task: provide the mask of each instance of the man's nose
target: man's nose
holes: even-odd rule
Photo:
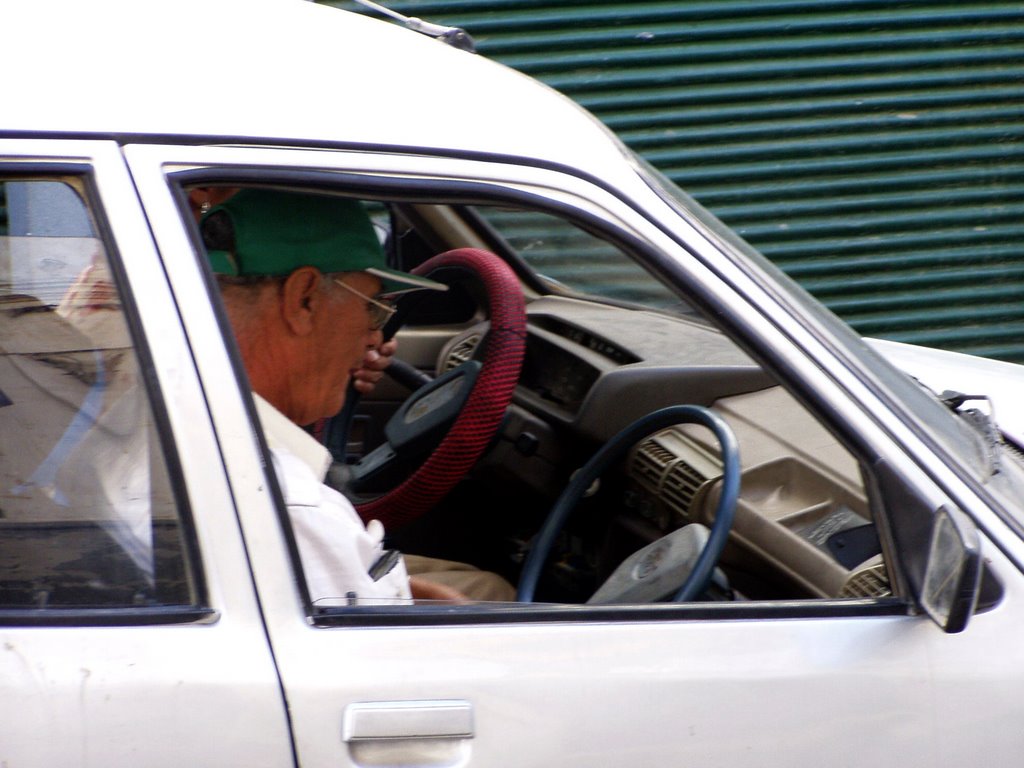
[[[382,345],[384,340],[382,329],[376,329],[368,331],[367,342],[367,348],[372,348],[376,349]]]

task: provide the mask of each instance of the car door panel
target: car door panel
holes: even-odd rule
[[[966,655],[963,645],[922,617],[684,621],[501,625],[449,628],[304,629],[306,653],[291,655],[281,666],[295,721],[297,750],[305,765],[362,764],[359,742],[344,742],[344,724],[353,707],[409,705],[425,701],[464,702],[472,705],[473,731],[459,746],[469,765],[503,765],[512,754],[517,765],[628,766],[642,763],[673,764],[817,766],[841,754],[848,765],[958,764],[945,761],[935,723]],[[975,637],[986,638],[1003,620],[997,615],[978,616]],[[985,726],[985,735],[1003,739],[997,728]],[[300,642],[293,632],[287,634],[292,649]],[[943,669],[935,667],[939,657],[951,662]]]
[[[553,621],[547,609],[479,608],[477,613],[421,616],[415,606],[397,607],[384,618],[340,608],[335,626],[322,626],[311,617],[291,547],[263,472],[266,464],[249,430],[254,414],[238,398],[221,391],[211,394],[210,405],[234,491],[266,625],[289,706],[297,758],[302,765],[415,765],[632,766],[644,763],[743,766],[814,766],[838,760],[853,766],[960,765],[948,756],[963,754],[963,741],[939,725],[955,718],[950,696],[973,658],[997,654],[997,638],[1020,630],[1008,605],[1017,603],[1018,586],[1008,589],[1000,606],[974,617],[966,632],[950,636],[902,601],[806,601],[797,606],[777,603],[725,605],[711,615],[698,608],[618,618],[580,608]],[[750,280],[728,264],[718,274],[685,258],[666,236],[648,233],[721,308],[733,303],[730,326],[786,353],[789,372],[814,390],[838,423],[858,423],[859,435],[938,503],[947,496],[866,409],[881,401],[847,370],[831,371],[796,344],[800,340],[824,360],[833,359],[813,329],[765,323],[761,305],[742,302],[734,287]],[[160,147],[131,147],[133,173],[154,218],[154,231],[175,284],[193,289],[203,284],[175,218],[181,215],[167,189],[174,164],[161,162]],[[247,167],[302,161],[301,153],[202,148],[194,162],[247,162]],[[207,340],[196,355],[202,379],[213,383],[228,369],[218,343]],[[377,159],[353,154],[331,160],[318,152],[315,165],[372,170]],[[989,545],[985,553],[1001,578],[1018,584],[1020,573]],[[1005,744],[1013,738],[977,717],[978,739]],[[620,206],[615,221],[634,235],[645,227]],[[392,156],[380,161],[391,171],[414,168],[420,160]],[[190,150],[176,148],[174,163],[189,166]],[[184,320],[201,330],[206,320],[198,315]],[[591,210],[614,204],[602,199],[586,203]],[[565,188],[552,196],[563,203],[573,194]],[[445,164],[435,158],[428,162],[438,173]]]
[[[13,260],[29,259],[3,289],[4,322],[10,330],[23,316],[48,319],[44,334],[21,342],[36,344],[43,354],[13,348],[5,337],[4,357],[16,366],[63,371],[66,382],[85,381],[86,387],[62,386],[54,401],[26,399],[22,423],[49,431],[54,450],[34,463],[50,468],[19,488],[4,487],[4,604],[0,616],[0,715],[8,725],[0,742],[0,760],[9,765],[290,765],[294,759],[279,683],[257,604],[228,485],[187,344],[143,214],[119,149],[108,142],[0,142],[0,164],[31,206],[58,216],[31,218],[13,210],[5,234]],[[101,580],[122,578],[132,561],[108,568],[110,553],[121,553],[124,527],[117,518],[97,517],[103,492],[118,493],[118,487],[105,484],[106,462],[149,472],[148,497],[112,495],[112,510],[125,501],[151,515],[157,568],[139,583],[135,596]],[[189,586],[165,594],[159,560],[162,545],[172,548]],[[55,184],[72,206],[88,205],[89,215],[72,217],[90,237],[68,238],[70,208],[47,209],[46,200]],[[76,276],[81,264],[63,261],[71,241],[89,241],[92,261]],[[13,605],[29,565],[35,568],[34,605]],[[23,562],[15,547],[41,531],[52,535]],[[135,429],[141,417],[153,432],[141,440],[121,441],[118,429]],[[61,551],[71,541],[99,542],[105,536],[107,550]],[[19,400],[47,391],[46,378],[19,389]],[[161,451],[173,473],[167,489],[158,483]],[[179,534],[164,542],[157,530],[172,522]],[[137,352],[144,376],[123,361]],[[5,449],[18,438],[6,421]],[[82,350],[84,333],[97,348]],[[127,475],[116,469],[112,477],[122,484]],[[92,533],[68,538],[66,530]]]

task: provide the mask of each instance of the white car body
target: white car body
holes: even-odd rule
[[[1012,766],[1020,763],[1024,652],[1012,638],[1024,636],[1024,469],[1008,455],[994,477],[970,464],[937,405],[934,424],[922,422],[914,384],[725,233],[655,191],[630,153],[590,115],[548,88],[497,64],[387,23],[296,0],[181,0],[171,3],[37,1],[1,10],[9,69],[0,124],[0,172],[82,174],[93,184],[100,232],[119,256],[121,288],[136,297],[137,331],[149,340],[150,382],[159,391],[194,534],[193,566],[202,576],[201,604],[192,612],[0,610],[0,762],[5,766],[606,766],[671,765],[760,766]],[[180,180],[239,171],[273,179],[461,183],[591,217],[637,246],[650,269],[685,293],[817,415],[901,491],[882,490],[890,509],[958,510],[977,539],[986,572],[999,586],[998,599],[974,614],[962,632],[946,633],[913,579],[895,577],[897,597],[644,606],[644,610],[493,608],[479,612],[342,614],[323,622],[303,602],[250,403],[242,389],[193,233],[181,213]],[[996,422],[1006,438],[1024,439],[1020,367],[872,341],[872,346],[931,388],[992,397]],[[893,562],[932,567],[926,539],[907,545],[900,531],[887,534]]]
[[[988,399],[993,416],[1003,432],[1019,443],[1024,443],[1024,404],[1018,394],[1024,384],[1021,366],[996,360],[984,359],[958,353],[874,339],[869,341],[888,360],[935,392],[940,393],[946,390]]]

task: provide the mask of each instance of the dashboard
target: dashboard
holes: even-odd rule
[[[499,441],[484,461],[552,500],[562,491],[566,477],[596,448],[641,416],[668,405],[695,404],[713,407],[731,426],[741,446],[741,494],[722,567],[738,576],[738,593],[755,599],[873,597],[891,594],[858,462],[827,429],[753,361],[716,329],[695,319],[548,296],[529,303],[527,350],[514,404]],[[613,486],[621,489],[607,514],[611,534],[640,546],[689,523],[711,524],[721,470],[717,444],[706,429],[678,424],[641,440],[623,462]],[[485,324],[452,338],[441,355],[442,366],[456,348],[464,356],[466,340],[485,338]]]

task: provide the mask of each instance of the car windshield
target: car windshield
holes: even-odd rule
[[[478,206],[473,210],[503,242],[548,283],[559,286],[569,291],[660,310],[688,313],[694,311],[681,298],[630,258],[617,246],[557,216],[534,210]]]
[[[769,278],[775,293],[784,292],[788,301],[801,312],[830,331],[834,338],[842,343],[844,354],[890,393],[894,394],[907,413],[907,423],[927,425],[930,436],[940,440],[946,451],[959,458],[962,464],[973,468],[976,478],[988,482],[996,473],[986,441],[971,422],[958,417],[942,402],[937,393],[923,386],[910,376],[894,367],[873,348],[866,344],[854,330],[808,294],[765,257],[644,159],[631,153],[637,172],[654,191],[690,223],[701,229],[710,238],[721,244],[723,252],[740,256],[748,266],[752,264]],[[1000,472],[997,484],[1009,483],[1016,491],[1007,498],[1024,498],[1024,475],[1020,474],[1015,453],[1003,464],[1010,465],[1009,472]],[[1014,501],[1012,510],[1019,520],[1024,520],[1024,513]]]

